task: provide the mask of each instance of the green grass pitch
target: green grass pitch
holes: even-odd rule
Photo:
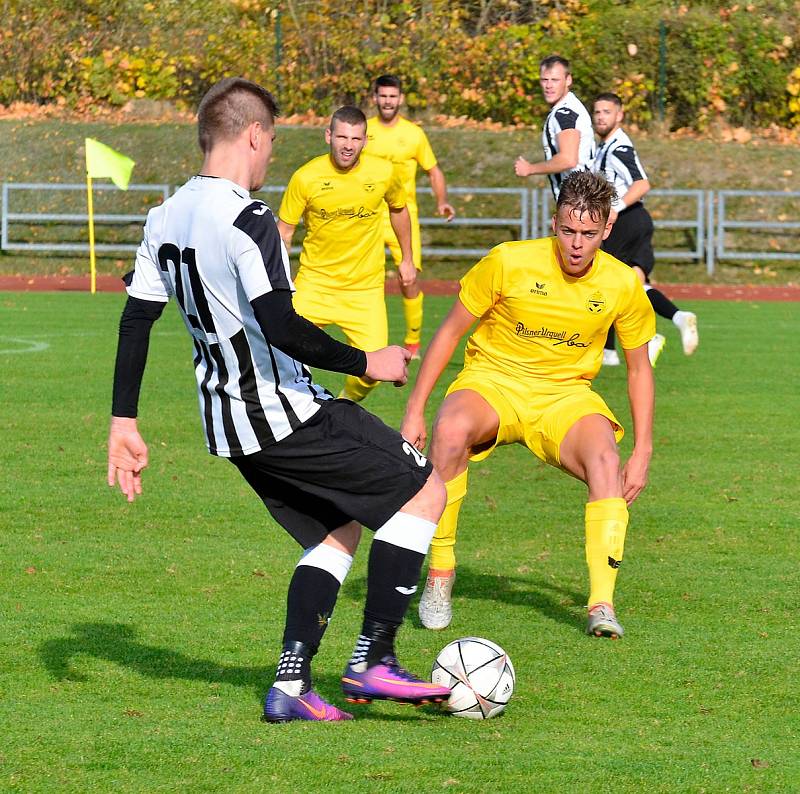
[[[123,294],[1,294],[0,507],[0,790],[18,792],[156,791],[599,792],[799,791],[797,581],[797,387],[789,367],[798,328],[796,304],[693,302],[700,319],[701,346],[693,358],[683,357],[675,328],[659,321],[669,343],[655,371],[658,389],[655,451],[649,487],[634,506],[616,602],[627,633],[621,642],[593,640],[582,634],[587,583],[582,549],[584,486],[540,464],[522,448],[504,448],[472,469],[470,490],[462,513],[455,618],[449,630],[435,634],[419,627],[414,605],[398,642],[404,664],[425,674],[442,646],[461,636],[479,634],[500,643],[510,654],[518,675],[516,693],[502,718],[480,723],[390,704],[357,707],[353,723],[266,725],[258,720],[280,643],[286,584],[299,552],[270,518],[232,466],[205,453],[196,403],[188,339],[172,306],[154,329],[139,422],[152,454],[143,497],[131,506],[105,484],[105,448],[116,332]],[[339,704],[338,678],[356,637],[365,585],[365,551],[361,549],[316,662],[316,686]],[[383,385],[366,405],[396,427],[402,415],[405,391]],[[624,421],[628,418],[623,368],[602,372],[596,385]],[[450,306],[450,298],[428,298],[426,339]],[[400,338],[400,304],[389,299],[394,339]],[[338,389],[340,377],[321,374],[319,380]]]

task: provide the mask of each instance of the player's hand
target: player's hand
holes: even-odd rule
[[[520,177],[526,177],[533,174],[532,164],[521,156],[516,159],[514,167],[516,175]]]
[[[400,430],[401,435],[415,447],[418,451],[423,451],[427,442],[427,430],[423,414],[411,414],[407,413],[402,422]]]
[[[446,217],[446,222],[450,222],[455,218],[456,214],[455,210],[451,204],[445,202],[438,205],[437,210],[437,215]]]
[[[142,493],[141,471],[148,465],[148,451],[147,446],[138,431],[135,418],[112,417],[108,441],[108,466],[107,481],[111,488],[118,482],[121,492],[127,496],[128,503],[134,501],[135,496]]]
[[[415,283],[417,276],[417,271],[413,261],[404,259],[398,264],[398,276],[401,286],[408,287]]]
[[[404,386],[408,379],[408,362],[412,356],[411,352],[400,346],[394,345],[372,352],[367,352],[367,368],[364,376],[377,381],[388,381],[393,382],[395,386]]]
[[[649,460],[641,456],[637,456],[635,451],[625,465],[622,472],[623,488],[623,495],[628,505],[632,503],[644,489],[647,483],[648,479]]]

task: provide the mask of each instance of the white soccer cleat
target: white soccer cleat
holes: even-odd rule
[[[699,338],[696,315],[692,312],[682,311],[678,310],[673,317],[672,320],[679,330],[681,335],[683,350],[685,355],[692,355],[698,346],[699,342]]]
[[[620,359],[617,351],[610,349],[604,349],[603,354],[603,366],[620,366]]]
[[[436,571],[434,576],[429,572],[423,593],[419,603],[418,611],[420,619],[424,627],[434,630],[439,630],[447,628],[452,620],[452,590],[455,579],[455,571]]]
[[[612,605],[604,602],[599,603],[589,607],[586,633],[591,636],[600,637],[608,637],[612,639],[617,639],[622,637],[624,633],[623,628],[617,619],[614,609]]]
[[[666,344],[666,338],[660,334],[655,334],[655,336],[649,341],[647,346],[648,350],[648,356],[652,367],[655,367],[658,359]]]

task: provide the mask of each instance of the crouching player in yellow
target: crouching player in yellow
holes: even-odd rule
[[[454,550],[458,513],[467,488],[468,461],[484,460],[498,445],[520,443],[545,462],[587,483],[588,499],[585,510],[586,549],[590,586],[587,632],[594,636],[622,637],[623,631],[613,608],[614,586],[622,559],[629,505],[645,487],[652,450],[654,382],[646,345],[655,332],[655,315],[640,283],[631,269],[599,248],[611,229],[608,217],[615,190],[603,177],[583,171],[570,174],[562,185],[553,222],[554,237],[499,244],[462,278],[459,297],[436,333],[423,360],[401,427],[402,435],[421,450],[426,442],[424,411],[429,395],[462,336],[478,320],[466,347],[464,368],[448,390],[433,427],[430,458],[447,485],[448,501],[431,547],[430,569],[419,609],[423,626],[438,629],[448,626],[452,617],[451,595],[455,574]],[[613,323],[625,353],[634,442],[631,458],[621,467],[617,444],[624,432],[618,420],[590,384],[601,367],[604,342]]]
[[[295,312],[320,327],[336,325],[342,329],[349,344],[370,353],[388,345],[388,325],[384,293],[385,261],[383,238],[383,212],[385,207],[402,253],[398,271],[401,284],[412,284],[416,278],[411,245],[411,222],[401,177],[390,161],[362,153],[367,141],[367,119],[359,108],[344,105],[335,112],[325,134],[330,153],[314,158],[299,168],[291,177],[279,209],[278,231],[288,251],[297,224],[302,219],[306,227],[293,301]],[[377,380],[349,375],[340,396],[359,403],[377,384]]]

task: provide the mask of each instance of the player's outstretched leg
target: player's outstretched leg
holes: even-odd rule
[[[418,705],[441,702],[449,697],[450,689],[422,680],[403,668],[398,662],[395,650],[395,635],[402,622],[418,582],[421,566],[435,528],[435,523],[401,511],[397,513],[376,532],[371,548],[368,569],[367,592],[362,629],[351,658],[342,677],[342,687],[347,701],[366,704],[374,700],[390,700]]]
[[[267,694],[264,707],[264,719],[269,722],[286,722],[296,720],[325,721],[352,720],[352,715],[326,702],[312,689],[311,662],[317,650],[336,602],[339,589],[352,564],[352,555],[325,543],[307,549],[296,568],[290,583],[287,599],[287,613],[282,652],[277,666],[275,682]]]
[[[431,543],[430,563],[425,586],[418,607],[418,614],[424,627],[434,630],[446,629],[452,621],[452,591],[456,576],[454,547],[456,539],[458,515],[467,490],[468,468],[446,483],[447,503]]]
[[[622,637],[624,630],[616,617],[613,605],[613,596],[618,570],[621,565],[628,519],[627,505],[624,498],[606,498],[587,503],[585,515],[586,539],[586,558],[589,571],[590,589],[587,631],[590,636],[617,638]]]

